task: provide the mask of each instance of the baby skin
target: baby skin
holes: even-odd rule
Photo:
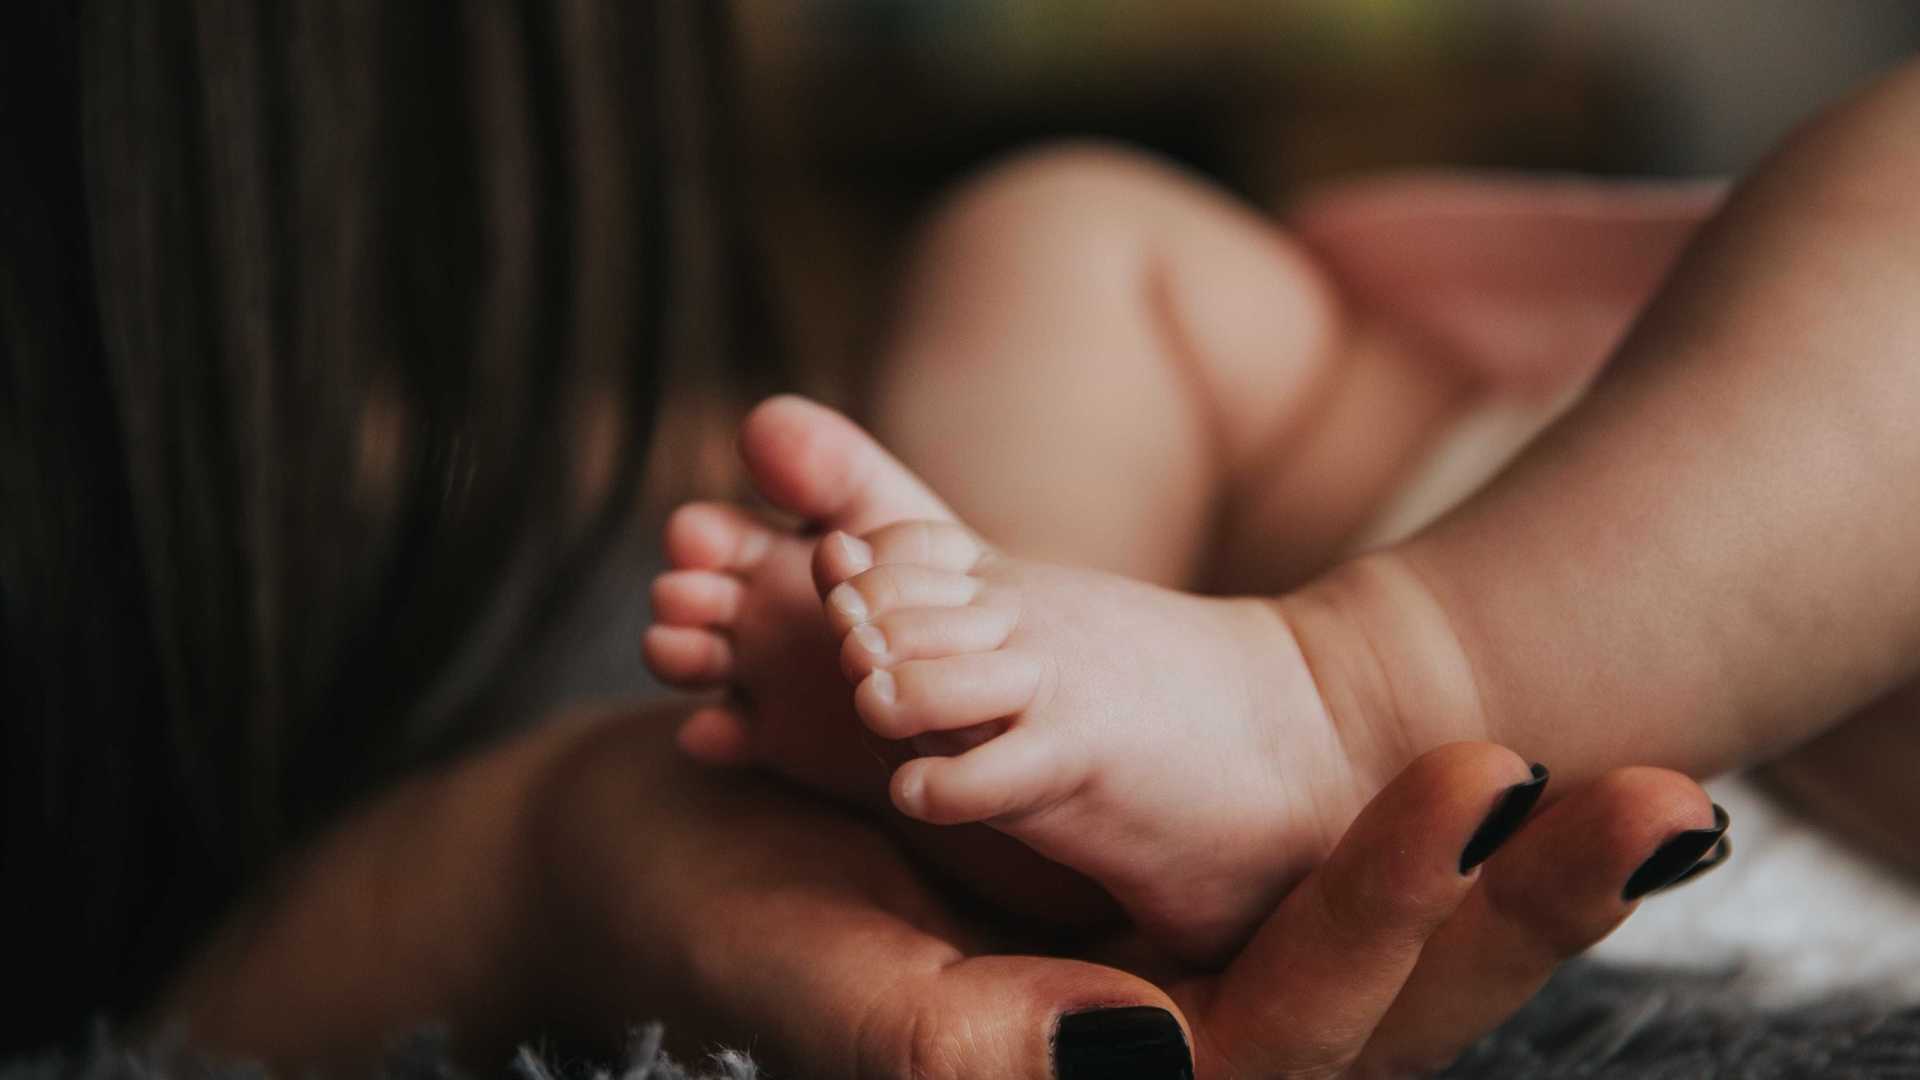
[[[807,536],[779,534],[721,506],[688,507],[668,526],[672,572],[658,583],[648,659],[661,676],[688,684],[730,683],[738,701],[700,713],[681,734],[688,751],[709,760],[757,760],[855,796],[891,765],[890,799],[904,814],[935,823],[983,821],[1106,885],[1141,926],[1191,958],[1218,954],[1314,859],[1383,780],[1418,752],[1463,737],[1499,741],[1578,779],[1622,763],[1655,763],[1701,775],[1780,752],[1916,676],[1920,637],[1920,516],[1907,509],[1920,454],[1909,420],[1920,407],[1920,367],[1906,361],[1920,332],[1909,298],[1920,290],[1920,215],[1906,195],[1920,183],[1920,156],[1897,137],[1920,115],[1920,68],[1908,68],[1820,119],[1737,191],[1660,291],[1594,391],[1501,474],[1437,524],[1386,548],[1291,566],[1277,598],[1221,599],[1172,590],[1182,566],[1232,554],[1156,541],[1193,523],[1164,509],[1202,489],[1226,519],[1245,507],[1241,466],[1163,486],[1123,463],[1111,501],[1163,499],[1137,536],[1157,562],[1121,576],[1018,558],[1079,527],[1094,513],[1054,514],[1054,533],[1009,543],[1001,516],[983,540],[909,471],[844,418],[791,398],[767,403],[746,422],[740,444],[760,493],[815,526]],[[1317,391],[1269,411],[1308,435],[1242,439],[1226,407],[1253,397],[1230,393],[1210,411],[1224,460],[1240,445],[1288,446],[1304,455],[1357,395]],[[854,684],[840,706],[796,698],[836,664]],[[881,411],[933,431],[928,403],[915,415],[897,377]],[[1088,542],[1086,562],[1113,567],[1129,556],[1108,529]],[[929,396],[949,411],[969,404],[949,386]],[[1069,430],[1086,409],[1058,409],[1052,427]],[[1563,367],[1556,392],[1586,375]]]
[[[763,403],[743,425],[740,445],[759,490],[778,506],[830,530],[818,542],[774,532],[723,506],[684,507],[669,524],[669,549],[680,568],[658,580],[654,602],[667,624],[650,632],[647,649],[656,671],[735,681],[750,716],[711,710],[690,719],[682,741],[706,759],[747,751],[793,775],[858,798],[874,784],[876,757],[828,744],[821,716],[845,712],[846,683],[826,701],[796,696],[820,658],[799,628],[817,626],[838,643],[837,671],[852,683],[852,709],[867,732],[911,754],[890,775],[890,802],[907,817],[935,825],[986,822],[1105,885],[1142,929],[1184,956],[1212,957],[1238,944],[1252,920],[1324,853],[1397,762],[1358,757],[1335,726],[1285,620],[1270,600],[1195,596],[1101,572],[1019,559],[994,550],[864,432],[837,413],[796,398]]]

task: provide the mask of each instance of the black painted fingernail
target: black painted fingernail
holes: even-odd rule
[[[1169,1011],[1155,1007],[1139,1006],[1089,1010],[1060,1017],[1052,1044],[1056,1080],[1087,1080],[1106,1077],[1115,1080],[1192,1080],[1192,1059],[1181,1026]]]
[[[1622,894],[1623,900],[1632,901],[1660,888],[1673,884],[1687,875],[1718,843],[1727,830],[1730,820],[1726,810],[1714,804],[1714,827],[1682,832],[1667,841],[1633,873]]]
[[[1549,779],[1549,771],[1543,764],[1535,763],[1531,767],[1531,779],[1509,787],[1498,797],[1493,808],[1463,850],[1459,862],[1459,873],[1466,874],[1486,860],[1517,831],[1541,796]]]
[[[1722,836],[1709,853],[1671,882],[1654,890],[1655,894],[1661,893],[1675,889],[1715,869],[1731,857],[1732,847],[1730,836]]]

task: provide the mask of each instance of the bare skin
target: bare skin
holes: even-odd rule
[[[1710,818],[1707,796],[1690,780],[1662,769],[1621,769],[1536,815],[1480,870],[1456,873],[1459,844],[1525,766],[1511,752],[1487,745],[1446,748],[1398,777],[1223,975],[1162,968],[1145,976],[1084,959],[995,954],[990,932],[956,913],[873,825],[773,784],[687,767],[662,735],[687,713],[666,708],[560,718],[469,760],[413,779],[363,807],[283,867],[176,980],[147,1023],[212,1052],[258,1058],[291,1073],[364,1074],[393,1039],[431,1022],[447,1025],[478,1070],[496,1070],[515,1041],[553,1024],[616,1044],[632,1022],[663,1018],[684,1061],[719,1043],[748,1047],[782,1075],[1051,1080],[1060,1018],[1087,1009],[1142,1005],[1173,1010],[1202,1078],[1400,1074],[1446,1061],[1525,1002],[1560,962],[1605,935],[1637,906],[1620,898],[1621,885],[1665,840]]]
[[[1121,150],[1079,145],[1022,158],[963,188],[925,230],[868,410],[875,434],[971,524],[1014,555],[1101,569],[1166,586],[1227,593],[1276,593],[1307,580],[1339,558],[1454,425],[1488,411],[1511,413],[1522,437],[1597,371],[1723,190],[1709,185],[1626,186],[1437,175],[1359,182],[1311,196],[1279,223],[1170,167]]]
[[[931,228],[880,380],[883,425],[931,475],[948,478],[1009,551],[1048,553],[1166,585],[1255,587],[1303,578],[1349,543],[1440,430],[1489,401],[1518,417],[1521,437],[1538,427],[1569,384],[1589,376],[1719,193],[1710,188],[1601,189],[1569,184],[1523,185],[1521,194],[1450,180],[1376,184],[1313,200],[1298,216],[1305,246],[1190,180],[1116,151],[1072,148],[1014,165],[962,194]],[[697,503],[670,520],[664,546],[676,569],[657,581],[646,654],[657,675],[680,686],[730,685],[735,702],[700,711],[682,732],[682,746],[709,762],[758,761],[867,805],[882,801],[907,744],[858,737],[859,725],[816,723],[845,705],[823,659],[841,651],[841,668],[860,682],[879,662],[858,640],[879,633],[903,646],[932,611],[889,614],[843,647],[813,614],[817,593],[848,575],[808,580],[811,540],[770,529],[733,507]],[[1244,913],[1265,906],[1317,856],[1389,769],[1299,768],[1316,732],[1322,762],[1339,752],[1322,708],[1304,699],[1290,744],[1252,717],[1249,696],[1272,704],[1308,679],[1265,662],[1299,652],[1257,605],[1218,625],[1209,612],[1234,606],[1052,567],[1044,571],[1072,604],[1037,609],[1094,617],[1089,600],[1214,627],[1191,651],[1192,671],[1224,656],[1241,692],[1233,710],[1268,753],[1227,755],[1226,782],[1206,778],[1221,755],[1195,754],[1190,769],[1208,798],[1159,820],[1152,852],[1180,849],[1183,835],[1219,835],[1232,818],[1240,855],[1170,873],[1154,858],[1069,861],[1121,890],[1134,916],[1188,955],[1218,954],[1244,932]],[[914,517],[952,522],[948,504],[835,418],[792,402],[757,414],[740,439],[751,475],[771,502],[824,528],[858,533]],[[911,839],[1005,905],[1066,924],[1096,923],[1106,912],[1084,886],[975,834],[918,830]],[[1073,814],[1039,814],[1048,792],[1023,791],[1018,808],[970,805],[936,782],[934,797],[899,800],[912,819],[944,823],[1017,817],[1051,827],[1014,831],[1044,853],[1069,851],[1091,822],[1121,820],[1094,803]],[[1006,639],[1021,591],[997,589],[946,614],[946,645]],[[1116,446],[1139,451],[1138,431],[1150,434],[1149,483],[1108,484]],[[955,748],[941,732],[906,728],[869,700],[875,728],[927,752]],[[1194,441],[1228,410],[1235,463],[1226,473]],[[1076,385],[1076,409],[1063,416],[1029,388],[1048,379]],[[1506,327],[1525,320],[1534,331],[1493,336],[1453,314],[1465,305]],[[1215,515],[1219,534],[1140,531],[1142,522],[1204,522]],[[1283,794],[1272,775],[1333,777],[1329,782]],[[1075,673],[1115,698],[1122,682],[1095,668]],[[921,791],[930,762],[903,771],[893,785]],[[1057,273],[1060,258],[1103,268],[1094,276]],[[1406,258],[1409,228],[1426,235],[1424,260]],[[1001,571],[1033,577],[1039,565],[995,559]],[[1359,455],[1352,449],[1383,429],[1397,435]],[[1164,703],[1166,710],[1196,716],[1203,700]],[[1497,454],[1512,453],[1516,424],[1506,422]],[[1142,318],[1140,281],[1161,298]]]
[[[791,695],[820,657],[802,642],[841,641],[839,669],[860,682],[852,703],[866,729],[890,742],[938,737],[1004,718],[1015,728],[958,757],[917,757],[891,773],[892,803],[911,819],[941,825],[986,821],[1111,889],[1137,922],[1184,956],[1217,958],[1246,937],[1245,911],[1266,906],[1322,856],[1374,789],[1357,782],[1297,651],[1268,604],[1188,595],[1109,574],[995,556],[903,467],[849,421],[813,403],[787,397],[759,407],[742,428],[741,448],[761,492],[785,510],[836,528],[823,543],[781,534],[721,506],[687,507],[669,527],[669,550],[683,566],[656,584],[657,611],[726,632],[672,625],[650,629],[646,645],[652,667],[683,682],[727,678],[744,688],[752,741],[726,706],[701,712],[681,733],[682,744],[707,759],[747,755],[857,799],[886,788],[890,760],[845,747],[853,718],[836,734],[805,709],[846,709],[845,689],[814,703]],[[1195,739],[1186,749],[1190,772],[1178,785],[1165,782],[1164,730],[1129,730],[1103,721],[1111,714],[1204,716],[1218,743]],[[1071,636],[1114,631],[1117,619],[1137,628],[1142,651],[1069,649]],[[797,609],[790,624],[756,620],[777,598]],[[1301,710],[1284,729],[1274,720],[1289,699]],[[826,591],[831,628],[822,627],[817,587]],[[1168,669],[1193,674],[1195,682],[1164,680]],[[1204,848],[1184,844],[1194,835],[1213,838]],[[863,551],[860,574],[844,552]],[[754,666],[757,649],[780,662]],[[1186,802],[1142,801],[1162,792]],[[861,541],[849,534],[878,520]]]
[[[1741,187],[1655,301],[1599,388],[1498,480],[1437,526],[1405,543],[1349,561],[1272,603],[1266,629],[1247,617],[1248,605],[1175,596],[1087,571],[1042,567],[999,554],[939,511],[869,537],[799,496],[811,484],[906,490],[877,448],[831,452],[854,444],[816,421],[812,457],[756,469],[764,495],[831,530],[815,564],[866,726],[888,739],[971,729],[964,754],[916,759],[893,775],[892,797],[903,812],[936,821],[986,820],[1107,884],[1138,920],[1191,954],[1231,946],[1258,907],[1314,859],[1372,789],[1421,749],[1459,738],[1493,737],[1582,777],[1627,760],[1652,760],[1703,775],[1782,751],[1913,676],[1920,638],[1920,516],[1903,496],[1920,462],[1908,420],[1920,406],[1920,369],[1904,361],[1920,331],[1908,299],[1920,289],[1920,216],[1907,196],[1920,181],[1920,157],[1894,136],[1920,114],[1920,66],[1899,73],[1820,121]],[[1260,411],[1251,396],[1202,411],[1194,421],[1085,431],[1066,421],[1036,447],[1034,475],[1048,474],[1055,443],[1101,437],[1109,468],[1129,478],[1113,499],[1175,534],[1205,511],[1169,512],[1169,499],[1215,498],[1246,472],[1234,467],[1243,427],[1230,405]],[[1143,575],[1192,574],[1191,538],[1140,546]],[[746,743],[751,716],[719,712],[686,739]],[[1162,892],[1173,874],[1188,874],[1221,902],[1172,911]],[[1167,483],[1167,462],[1203,462],[1212,453],[1213,483]],[[1114,521],[1054,514],[1112,547]],[[1219,860],[1211,874],[1184,863],[1198,836]],[[1268,417],[1298,416],[1305,375]],[[1284,806],[1245,794],[1262,777]],[[650,642],[657,669],[686,672]],[[1041,402],[1061,399],[1044,385],[1020,390]],[[926,390],[926,401],[954,400],[950,385]],[[1360,335],[1362,357],[1382,339]]]
[[[1761,166],[1704,234],[1591,397],[1516,465],[1458,512],[1392,554],[1440,605],[1472,673],[1477,701],[1461,705],[1525,752],[1556,752],[1556,761],[1600,761],[1630,751],[1702,774],[1777,754],[1911,679],[1920,656],[1920,513],[1910,495],[1920,456],[1909,418],[1920,404],[1920,366],[1912,361],[1920,317],[1910,299],[1920,287],[1920,211],[1909,195],[1920,181],[1920,152],[1898,135],[1920,115],[1920,65],[1909,65],[1814,122]],[[1393,621],[1377,608],[1363,619],[1385,629]]]

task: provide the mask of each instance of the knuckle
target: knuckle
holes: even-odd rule
[[[946,1080],[962,1076],[973,1056],[968,1045],[969,1040],[948,1023],[946,1016],[928,1004],[917,1003],[912,1007],[904,1038],[904,1077],[914,1080]]]

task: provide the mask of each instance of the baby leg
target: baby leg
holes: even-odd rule
[[[1369,328],[1329,376],[1334,385],[1309,429],[1240,473],[1219,534],[1222,591],[1276,592],[1299,583],[1335,557],[1401,540],[1479,488],[1575,398],[1621,340],[1688,240],[1725,194],[1721,183],[1637,184],[1470,174],[1424,173],[1340,184],[1308,196],[1285,219],[1336,285],[1356,326]],[[1437,371],[1461,388],[1456,409],[1430,430],[1412,429],[1421,450],[1392,486],[1352,484],[1355,463],[1381,455],[1381,430],[1393,426],[1405,399]],[[1307,563],[1276,561],[1274,539],[1296,533],[1299,506],[1327,506],[1342,491],[1350,493],[1337,511],[1323,516],[1339,549],[1323,543]],[[1377,474],[1389,476],[1406,451],[1400,448]]]
[[[1121,151],[1082,147],[1030,155],[969,184],[930,225],[910,278],[896,332],[878,368],[876,428],[892,448],[1000,545],[1160,583],[1194,584],[1230,473],[1252,448],[1269,446],[1303,415],[1339,340],[1339,307],[1304,252],[1247,209],[1171,168]],[[778,751],[779,746],[812,747],[798,716],[844,714],[844,697],[819,691],[832,666],[819,663],[823,625],[791,614],[812,600],[803,543],[725,507],[695,506],[677,515],[666,539],[675,569],[658,582],[646,653],[657,675],[680,686],[726,685],[736,698],[729,709],[699,714],[687,733],[687,748],[713,761],[753,757],[809,778],[819,777],[835,755]],[[805,412],[777,404],[749,420],[740,438],[754,479],[769,500],[823,528],[870,529],[883,521],[820,511],[799,489],[852,481],[834,472],[867,459],[830,424],[792,423]],[[1302,507],[1290,537],[1311,537],[1313,508]],[[753,721],[752,748],[739,721]]]
[[[1432,529],[1383,555],[1355,562],[1283,604],[1302,637],[1319,637],[1325,659],[1352,650],[1403,661],[1375,668],[1352,711],[1387,717],[1390,728],[1453,719],[1579,776],[1631,759],[1707,774],[1780,752],[1916,675],[1920,659],[1920,521],[1912,496],[1920,453],[1911,418],[1920,410],[1919,320],[1912,299],[1920,289],[1920,215],[1910,194],[1920,185],[1920,154],[1907,136],[1920,118],[1920,65],[1910,65],[1801,130],[1741,186],[1676,269],[1595,391],[1497,480]]]
[[[1010,551],[1170,585],[1195,585],[1234,474],[1307,416],[1346,335],[1341,306],[1309,254],[1252,210],[1170,166],[1118,149],[1079,146],[1023,157],[964,187],[929,226],[907,278],[896,331],[882,356],[871,411],[875,433],[979,530]],[[1300,526],[1279,543],[1312,543],[1314,507],[1300,507]]]
[[[1359,539],[1388,498],[1464,415],[1498,415],[1475,426],[1477,464],[1450,463],[1440,486],[1455,500],[1542,425],[1594,371],[1722,189],[1716,185],[1641,187],[1427,176],[1350,185],[1311,198],[1294,216],[1292,233],[1194,178],[1138,154],[1083,145],[1024,157],[966,186],[930,224],[908,276],[898,324],[876,375],[873,430],[981,530],[1015,552],[1211,591],[1276,591],[1305,579]],[[1432,493],[1398,519],[1433,504]]]

